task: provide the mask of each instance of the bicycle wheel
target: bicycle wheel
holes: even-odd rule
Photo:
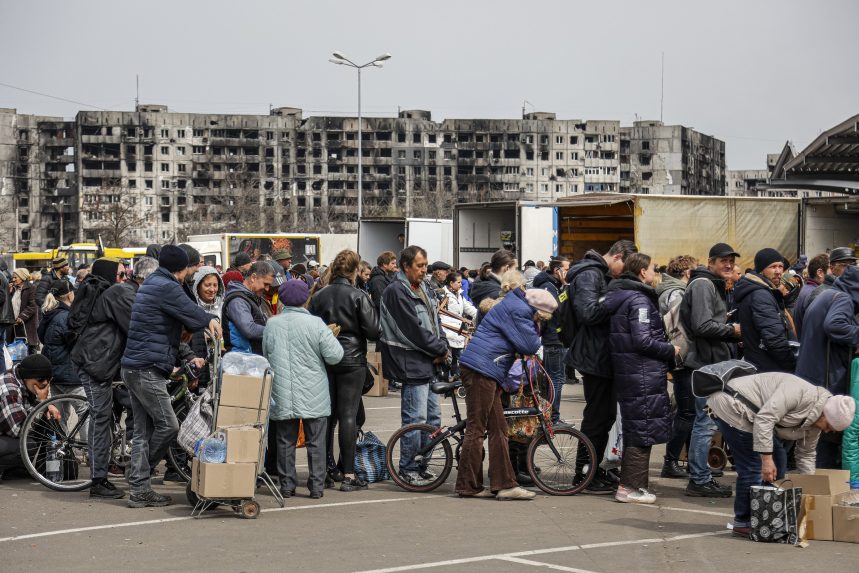
[[[30,413],[24,422],[20,437],[20,450],[22,459],[26,468],[33,478],[49,488],[58,491],[79,491],[89,488],[92,482],[89,461],[89,450],[86,437],[92,428],[88,401],[84,397],[73,395],[61,395],[39,403]],[[46,415],[51,405],[64,415],[62,420],[49,419]]]
[[[191,478],[191,456],[174,440],[167,452],[167,456],[168,468],[174,469],[185,482],[190,482]],[[174,411],[180,424],[183,422],[187,415],[189,407],[185,399],[181,397],[180,401],[174,404]]]
[[[551,495],[572,495],[580,492],[590,484],[597,470],[595,449],[590,441],[585,435],[575,428],[559,428],[554,430],[554,435],[550,438],[546,432],[531,441],[527,454],[527,467],[531,477],[539,489]]]
[[[451,471],[453,463],[453,454],[448,438],[440,439],[435,434],[442,430],[426,424],[410,424],[394,432],[387,445],[386,463],[392,480],[403,489],[413,492],[430,492],[445,482]],[[419,444],[417,453],[409,454],[411,457],[409,465],[414,466],[415,470],[405,477],[400,471],[400,464],[406,461],[401,459],[404,437],[408,444]]]

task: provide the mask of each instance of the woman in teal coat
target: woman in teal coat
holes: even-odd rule
[[[859,482],[859,416],[856,416],[850,426],[844,430],[842,441],[842,469],[850,470],[851,476],[851,482]],[[859,406],[859,358],[852,360],[852,365],[850,381],[850,395],[857,400],[857,406]]]
[[[326,366],[337,364],[342,358],[344,350],[331,331],[320,318],[312,315],[303,307],[309,297],[309,289],[305,281],[293,279],[285,282],[278,289],[279,300],[285,305],[283,311],[268,320],[263,335],[263,353],[270,363],[274,373],[270,419],[275,426],[277,445],[277,470],[280,480],[280,490],[285,498],[295,495],[297,480],[295,465],[295,451],[300,425],[302,421],[310,473],[307,485],[312,499],[322,498],[323,494],[326,465],[325,439],[331,407]]]

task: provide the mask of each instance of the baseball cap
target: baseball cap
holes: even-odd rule
[[[725,243],[717,243],[710,248],[709,254],[709,258],[715,258],[732,256],[739,257],[740,253],[736,252],[731,246]]]

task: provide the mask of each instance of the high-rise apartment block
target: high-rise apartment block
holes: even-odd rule
[[[20,115],[11,109],[0,109],[0,233],[5,248],[40,249],[78,240],[105,238],[135,246],[184,237],[189,234],[220,231],[350,232],[356,227],[358,126],[356,117],[305,117],[298,108],[274,108],[269,115],[178,114],[158,105],[139,105],[134,112],[80,111],[72,122],[60,118]],[[449,217],[454,203],[519,199],[548,201],[572,195],[595,192],[620,192],[721,195],[725,193],[724,142],[681,126],[665,126],[659,122],[637,122],[630,128],[612,120],[558,120],[553,113],[532,112],[519,119],[450,119],[435,123],[427,110],[405,110],[396,117],[362,118],[363,210],[365,216]]]

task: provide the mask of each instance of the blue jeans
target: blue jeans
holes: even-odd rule
[[[752,486],[761,484],[761,456],[753,450],[753,437],[751,433],[742,431],[732,427],[720,419],[715,421],[732,453],[737,473],[734,507],[735,516],[734,527],[749,527],[751,519],[750,490]]]
[[[403,384],[401,392],[401,420],[403,426],[416,423],[426,423],[434,427],[440,426],[441,418],[439,396],[431,392],[429,383],[417,384],[408,384]],[[400,472],[414,474],[427,468],[420,468],[412,461],[417,451],[424,445],[423,434],[419,432],[410,432],[401,439]]]
[[[708,464],[708,455],[712,440],[713,433],[717,427],[714,422],[706,413],[706,398],[696,398],[695,403],[696,414],[692,429],[688,456],[690,480],[697,484],[703,484],[708,482],[713,478]]]
[[[554,388],[554,398],[552,402],[552,407],[551,420],[553,424],[557,423],[560,418],[559,411],[562,391],[565,383],[565,372],[564,359],[566,354],[566,350],[563,346],[557,345],[544,346],[543,353],[543,365],[550,377]]]

